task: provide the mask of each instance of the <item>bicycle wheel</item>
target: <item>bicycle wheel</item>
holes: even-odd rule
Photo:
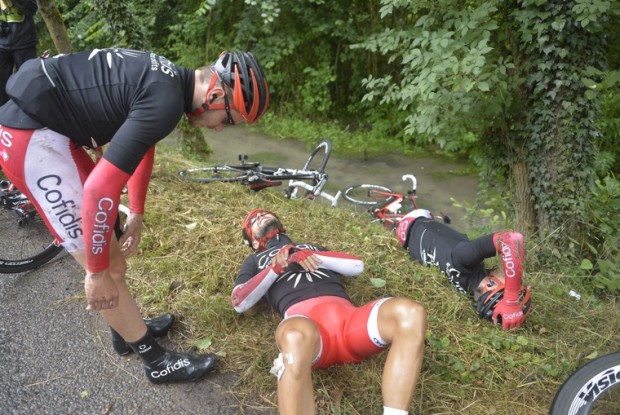
[[[302,169],[304,171],[314,171],[320,173],[324,173],[331,154],[332,145],[330,140],[326,139],[319,143],[310,154]],[[299,194],[302,190],[294,186],[289,186],[285,192],[287,196],[292,199],[300,198]],[[314,175],[312,178],[312,186],[316,186],[320,180],[319,175]],[[311,192],[306,190],[304,196],[308,196]]]
[[[55,244],[52,237],[45,224],[32,205],[23,195],[16,190],[9,192],[2,190],[0,194],[0,235],[0,273],[20,273],[37,268],[48,262],[61,252],[63,248]],[[2,185],[8,185],[5,180]]]
[[[322,173],[324,172],[329,159],[330,158],[332,145],[330,140],[326,139],[317,145],[313,151],[312,151],[302,169],[306,171],[315,170]]]
[[[580,368],[565,381],[556,394],[550,409],[550,415],[575,415],[598,414],[615,414],[620,413],[620,351],[603,356],[591,361]]]
[[[190,181],[203,183],[222,182],[240,182],[246,179],[251,168],[247,166],[239,166],[218,165],[214,166],[197,168],[192,168],[179,171],[179,175],[184,179]]]
[[[350,186],[344,189],[342,193],[343,198],[349,202],[356,205],[370,207],[383,204],[388,203],[396,198],[393,194],[393,191],[385,186],[372,184],[359,184]]]

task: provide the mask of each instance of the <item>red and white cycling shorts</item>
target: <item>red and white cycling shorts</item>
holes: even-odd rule
[[[36,207],[51,232],[69,253],[84,249],[82,221],[83,184],[94,166],[94,161],[84,149],[75,145],[70,139],[49,129],[29,130],[15,129],[0,125],[0,165],[4,174]]]
[[[335,296],[322,296],[302,301],[292,306],[286,311],[285,320],[292,317],[305,317],[311,320],[318,326],[321,340],[321,349],[313,361],[312,367],[321,369],[339,364],[360,362],[366,358],[380,352],[390,345],[380,337],[378,326],[378,312],[381,304],[391,298],[385,298],[374,301],[360,307],[356,307],[347,299]]]

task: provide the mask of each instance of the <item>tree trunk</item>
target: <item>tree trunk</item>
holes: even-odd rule
[[[514,192],[513,196],[515,217],[514,222],[515,229],[522,233],[527,237],[535,227],[535,217],[532,202],[530,195],[529,176],[526,163],[523,159],[516,162],[511,165],[512,174],[514,182]]]
[[[56,48],[58,53],[69,53],[73,51],[73,48],[70,40],[60,12],[54,0],[37,0],[39,10]]]

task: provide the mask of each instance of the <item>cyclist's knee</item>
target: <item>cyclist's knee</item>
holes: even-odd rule
[[[278,328],[276,332],[276,340],[280,349],[283,353],[288,352],[294,353],[304,360],[313,359],[315,350],[320,342],[320,337],[318,329],[314,323],[310,320],[305,318],[291,318],[283,322]]]
[[[384,305],[385,307],[380,316],[384,322],[392,322],[385,325],[388,327],[393,326],[392,336],[387,337],[395,336],[399,334],[403,334],[417,336],[419,335],[423,337],[426,329],[426,311],[423,305],[407,298],[402,297],[398,297],[393,299]]]

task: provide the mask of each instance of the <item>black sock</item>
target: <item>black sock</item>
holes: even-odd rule
[[[166,353],[165,349],[161,347],[148,331],[147,332],[144,337],[137,341],[138,342],[128,343],[128,344],[133,350],[142,360],[147,366],[152,366],[158,363],[159,359]]]

